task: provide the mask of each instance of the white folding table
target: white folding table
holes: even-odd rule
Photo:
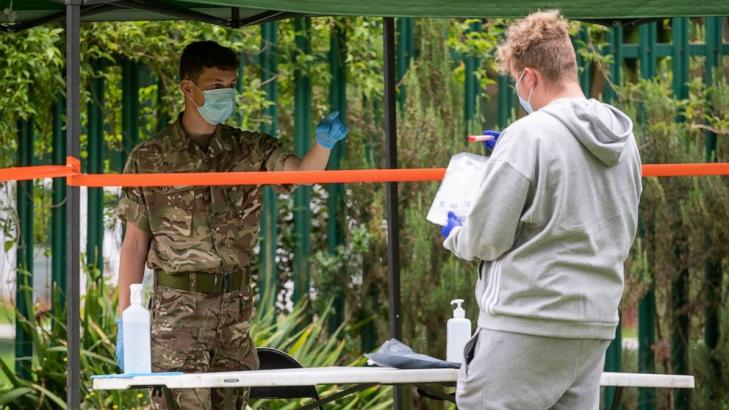
[[[458,369],[423,369],[411,370],[382,367],[319,367],[310,368],[205,373],[190,373],[175,375],[145,375],[130,377],[106,376],[98,376],[93,379],[93,390],[120,390],[134,388],[164,387],[170,389],[201,388],[256,387],[330,385],[353,385],[352,387],[327,397],[323,398],[307,407],[312,407],[329,402],[373,385],[389,385],[412,384],[419,386],[430,384],[453,384],[457,381]],[[601,378],[600,386],[615,386],[616,390],[613,406],[617,408],[624,387],[677,388],[694,388],[694,377],[685,375],[646,374],[634,373],[614,373],[604,372]],[[428,390],[437,396],[437,391]],[[446,395],[437,398],[448,399]]]

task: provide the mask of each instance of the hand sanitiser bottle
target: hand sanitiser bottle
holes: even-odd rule
[[[453,312],[453,318],[449,319],[447,323],[447,347],[446,362],[463,363],[464,359],[464,349],[471,336],[471,321],[465,318],[465,311],[462,307],[464,299],[455,299],[450,302],[455,308]]]
[[[130,297],[131,305],[124,310],[122,315],[123,335],[124,365],[124,373],[151,373],[150,318],[149,311],[143,305],[143,285],[141,284],[131,284],[130,288],[131,296]]]

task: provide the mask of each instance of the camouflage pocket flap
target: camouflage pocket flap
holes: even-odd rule
[[[190,236],[192,231],[192,202],[194,199],[194,192],[189,188],[184,191],[170,189],[166,190],[167,196],[164,200],[157,201],[149,210],[149,220],[150,228],[155,235],[164,235],[173,238],[181,236],[186,237]]]
[[[162,195],[164,195],[170,205],[176,206],[188,209],[191,207],[195,197],[195,188],[192,186],[170,186],[168,187],[161,187]]]
[[[176,236],[190,236],[192,228],[192,216],[190,211],[177,208],[168,208],[156,218],[150,218],[150,226],[153,232],[157,234],[162,234],[173,237]]]

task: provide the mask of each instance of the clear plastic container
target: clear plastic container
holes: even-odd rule
[[[464,363],[464,349],[471,336],[471,323],[469,319],[465,318],[465,311],[461,306],[464,301],[460,299],[451,300],[451,305],[456,305],[453,314],[453,318],[449,319],[447,323],[447,344],[446,361],[456,363]]]
[[[130,306],[126,308],[122,314],[123,338],[124,362],[124,373],[151,373],[150,313],[143,305],[143,284],[130,284],[131,298],[131,302]]]

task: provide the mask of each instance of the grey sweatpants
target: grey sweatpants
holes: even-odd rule
[[[599,406],[599,383],[604,364],[605,352],[610,342],[606,340],[554,338],[496,331],[479,328],[465,348],[466,359],[460,370],[456,392],[456,400],[459,410],[535,410],[557,409],[597,410]]]

